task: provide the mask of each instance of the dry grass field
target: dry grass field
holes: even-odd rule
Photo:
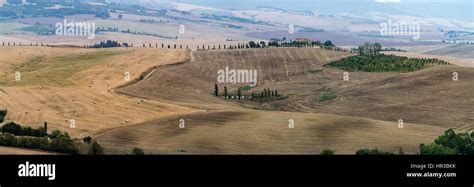
[[[384,150],[397,152],[401,147],[407,153],[415,154],[419,144],[430,142],[445,129],[433,126],[414,124],[405,124],[404,129],[399,129],[396,122],[379,121],[365,118],[326,114],[249,110],[234,109],[236,110],[211,111],[158,120],[121,128],[117,128],[98,135],[98,140],[106,147],[106,151],[110,153],[119,153],[128,152],[134,147],[140,147],[150,154],[319,154],[323,149],[328,148],[335,150],[337,154],[354,154],[359,148],[378,148]],[[185,129],[179,128],[180,119],[185,120]],[[289,128],[289,120],[294,120],[294,128]]]
[[[79,138],[94,134],[103,130],[115,127],[130,125],[162,117],[191,112],[196,110],[187,107],[172,105],[160,102],[148,100],[142,100],[112,92],[112,88],[128,83],[125,79],[125,72],[129,72],[131,80],[135,79],[144,71],[154,66],[177,63],[187,58],[187,53],[184,49],[171,51],[156,49],[91,49],[69,48],[33,47],[3,47],[0,53],[0,84],[1,88],[0,95],[0,105],[8,109],[6,120],[36,127],[48,122],[51,130],[56,129],[67,132],[74,137]],[[15,71],[21,72],[21,81],[14,81]],[[75,123],[75,128],[70,128],[72,118]]]

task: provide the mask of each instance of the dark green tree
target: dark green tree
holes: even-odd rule
[[[57,130],[53,130],[51,134],[50,133],[50,138],[53,139],[58,137],[62,135],[61,131]]]
[[[228,95],[227,88],[228,87],[224,86],[224,96],[227,98]]]
[[[89,136],[88,136],[84,138],[83,137],[83,141],[88,144],[91,144],[92,140],[93,139]]]
[[[321,155],[334,155],[335,151],[330,149],[324,149],[321,151]]]
[[[435,143],[432,143],[428,145],[421,144],[419,148],[421,156],[422,155],[455,155],[457,154],[456,150],[453,149],[442,145],[439,145]]]
[[[431,144],[427,145],[421,144],[420,147],[420,154],[452,154],[452,153],[464,155],[474,155],[474,133],[462,133],[456,134],[453,129],[447,129],[444,134],[440,136]]]
[[[326,40],[328,41],[325,41],[323,45],[326,46],[331,47],[329,46],[334,46],[334,45],[330,40]]]
[[[257,46],[257,45],[254,41],[250,41],[248,44],[250,48],[256,48]]]
[[[144,153],[143,149],[136,147],[134,149],[133,147],[132,154],[133,155],[144,155]]]
[[[22,127],[19,125],[13,122],[10,122],[6,124],[2,127],[2,133],[9,133],[15,135],[22,135],[23,131],[22,133]]]
[[[47,122],[44,122],[44,135],[47,136],[47,130],[48,126]]]
[[[104,151],[102,147],[98,142],[94,140],[92,144],[90,145],[89,152],[90,155],[103,155],[104,153]]]

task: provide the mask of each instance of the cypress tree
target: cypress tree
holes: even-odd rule
[[[228,93],[227,92],[227,88],[228,87],[224,86],[224,95],[227,99]]]
[[[239,88],[238,90],[238,94],[237,92],[238,98],[238,100],[240,100],[241,94],[241,92]]]
[[[44,122],[44,135],[47,135],[47,130],[48,126],[47,122]]]

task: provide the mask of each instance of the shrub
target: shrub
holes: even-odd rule
[[[420,154],[423,155],[456,155],[457,153],[457,151],[448,147],[442,145],[434,144],[436,143],[432,143],[428,145],[421,144],[420,147]]]
[[[323,95],[319,97],[319,101],[321,102],[335,99],[336,98],[338,97],[335,95]]]
[[[330,149],[324,149],[321,151],[321,155],[334,155],[335,151]]]
[[[1,139],[0,142],[4,143],[3,144],[3,145],[8,146],[16,146],[17,140],[16,142],[16,138],[13,134],[5,133],[7,134],[3,134]]]
[[[103,155],[104,153],[104,151],[102,147],[97,141],[93,141],[93,142],[90,147],[89,152],[90,155]]]
[[[92,142],[92,138],[90,136],[86,136],[88,137],[83,138],[83,140],[85,143],[90,144]]]
[[[10,122],[6,124],[2,127],[2,133],[9,133],[15,135],[22,135],[22,127],[19,125],[13,122]]]
[[[379,150],[376,148],[374,149],[359,149],[356,153],[356,155],[395,155],[394,153],[390,152],[386,152]]]
[[[78,154],[78,150],[73,140],[69,138],[70,137],[66,134],[68,136],[58,136],[57,138],[51,139],[50,145],[49,146],[49,150],[57,152],[60,152],[72,154]]]
[[[133,155],[144,155],[144,153],[143,149],[135,147],[134,149],[133,147],[132,154]]]
[[[48,136],[53,139],[59,137],[61,134],[62,133],[58,130],[53,130],[51,134]]]

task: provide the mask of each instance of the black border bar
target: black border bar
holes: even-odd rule
[[[373,185],[377,184],[411,186],[421,185],[474,186],[474,156],[348,156],[294,155],[172,155],[140,156],[72,156],[64,155],[42,156],[31,156],[9,155],[0,157],[0,187],[6,187],[20,185],[50,185],[55,186],[69,184],[85,186],[92,184],[243,184],[362,184]],[[55,164],[55,170],[56,179],[51,181],[44,177],[18,177],[18,164],[25,164],[26,160],[31,164]],[[449,172],[456,173],[456,177],[444,178],[410,178],[406,176],[406,172]],[[428,169],[420,170],[416,168],[411,168],[411,164],[425,165],[430,164],[451,164],[457,168]]]

